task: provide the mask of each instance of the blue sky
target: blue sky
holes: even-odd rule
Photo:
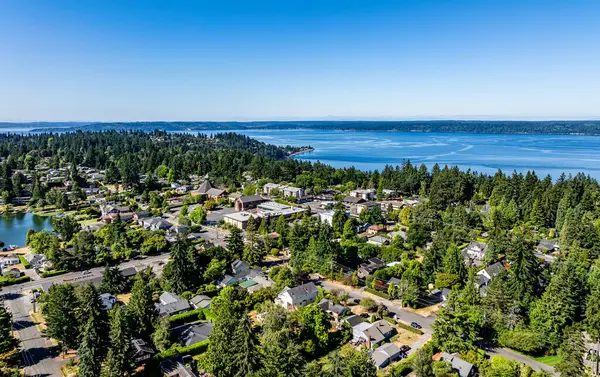
[[[450,118],[473,119],[547,119],[600,118],[600,1],[477,0],[313,1],[235,1],[1,0],[0,5],[0,121],[68,121],[332,119],[427,119]]]

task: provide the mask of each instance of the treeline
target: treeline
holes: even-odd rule
[[[157,129],[170,131],[205,130],[218,129],[229,130],[252,129],[313,129],[355,131],[415,132],[467,133],[488,134],[567,134],[600,135],[600,121],[596,120],[536,121],[436,120],[415,120],[413,121],[274,121],[252,122],[114,122],[83,124],[69,124],[61,123],[31,124],[35,132],[61,131],[66,129],[70,131],[80,130],[87,131],[128,130],[139,130],[146,131]],[[23,127],[23,124],[6,124],[3,126]]]

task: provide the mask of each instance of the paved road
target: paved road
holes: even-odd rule
[[[525,364],[529,365],[533,370],[537,371],[546,370],[544,371],[554,372],[554,368],[550,366],[511,350],[503,348],[495,348],[486,352],[490,357],[497,356],[501,356],[506,358],[512,360]]]
[[[6,306],[13,316],[13,327],[16,332],[16,336],[20,340],[21,352],[25,367],[24,371],[26,376],[61,376],[60,368],[66,361],[55,353],[52,344],[48,339],[44,338],[35,325],[29,313],[33,310],[32,305],[29,300],[30,296],[22,294],[9,294],[4,296]]]

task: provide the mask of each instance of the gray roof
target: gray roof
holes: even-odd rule
[[[148,354],[154,354],[154,350],[149,346],[148,346],[144,340],[140,339],[132,339],[131,342],[132,349],[133,349],[136,355],[141,354],[147,353]]]
[[[209,308],[210,306],[211,298],[205,295],[195,295],[190,301],[190,303],[196,307],[203,308]]]
[[[363,322],[361,317],[357,315],[352,315],[344,319],[351,327],[353,327]]]
[[[212,184],[207,180],[205,180],[201,185],[197,191],[200,193],[205,194],[211,189],[213,188]]]
[[[310,282],[293,288],[289,288],[288,290],[289,294],[292,299],[310,294],[317,293],[318,291],[314,283]]]
[[[457,371],[460,377],[469,377],[470,374],[474,367],[473,364],[467,362],[463,360],[454,354],[450,354],[443,352],[440,358],[441,361],[446,361],[452,364],[452,368]]]
[[[495,263],[489,266],[484,269],[489,276],[494,277],[501,273],[501,272],[505,270],[505,269],[502,263],[498,262]]]
[[[347,203],[351,203],[356,204],[364,202],[365,200],[359,197],[349,196],[346,197],[342,200]]]
[[[206,193],[208,196],[212,196],[216,197],[221,196],[224,192],[225,194],[225,190],[214,188],[209,189]]]
[[[171,359],[167,359],[160,362],[160,368],[164,376],[169,377],[196,377],[196,375],[191,368],[184,363],[181,357]]]
[[[187,326],[178,336],[178,341],[181,345],[185,346],[189,346],[207,340],[211,335],[213,330],[213,326],[211,322],[204,322]]]
[[[265,200],[259,195],[251,195],[249,196],[241,196],[238,200],[243,203],[246,203],[261,202]]]
[[[318,304],[319,307],[325,311],[328,311],[334,314],[339,315],[343,313],[348,311],[349,309],[341,305],[337,304],[336,305],[333,301],[326,299],[322,299]]]
[[[538,249],[551,250],[552,250],[558,247],[558,243],[556,241],[548,240],[540,240],[537,246]]]
[[[180,298],[177,296],[169,292],[164,292],[160,297],[160,303],[156,303],[156,307],[159,312],[159,316],[171,315],[179,313],[190,309],[188,301]]]

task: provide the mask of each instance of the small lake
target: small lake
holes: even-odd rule
[[[40,216],[30,213],[20,213],[16,214],[4,214],[0,216],[0,240],[4,242],[6,247],[9,245],[25,246],[26,236],[29,229],[33,229],[36,231],[40,231],[45,229],[52,230],[51,217]]]

